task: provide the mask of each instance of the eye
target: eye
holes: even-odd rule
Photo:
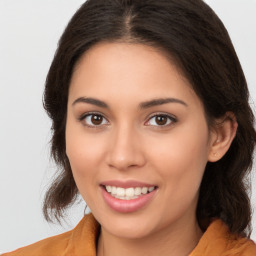
[[[173,123],[177,122],[177,121],[174,117],[164,114],[159,114],[152,116],[146,123],[146,125],[155,126],[167,126]]]
[[[80,119],[80,121],[84,121],[83,122],[86,126],[93,127],[104,125],[108,124],[108,123],[107,119],[102,116],[101,114],[95,113],[91,113],[89,114],[83,115]]]

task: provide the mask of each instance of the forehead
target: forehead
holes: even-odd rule
[[[178,68],[163,51],[150,46],[141,44],[119,43],[107,43],[106,42],[96,44],[91,48],[81,57],[76,66],[71,80],[70,89],[70,97],[89,96],[96,96],[105,99],[116,95],[126,98],[140,95],[142,102],[146,97],[153,98],[168,96],[189,97],[196,97],[189,82]]]

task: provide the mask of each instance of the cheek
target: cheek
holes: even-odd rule
[[[84,132],[84,127],[80,125],[72,124],[67,123],[66,132],[66,153],[68,157],[71,167],[74,178],[81,195],[85,198],[86,194],[90,193],[90,189],[86,189],[97,183],[97,175],[100,164],[103,156],[102,151],[104,147],[101,140],[99,135],[91,135]]]
[[[73,135],[71,139],[67,138],[66,145],[66,151],[73,171],[81,173],[79,174],[81,175],[91,171],[90,170],[93,166],[95,169],[94,163],[98,162],[100,158],[100,146],[101,145],[97,144],[90,143],[90,140],[86,140],[86,137],[82,138],[81,139],[80,136]]]
[[[105,141],[101,139],[101,134],[93,132],[89,133],[88,130],[86,133],[85,127],[71,116],[72,117],[68,116],[66,127],[66,153],[68,157],[73,171],[76,172],[81,172],[81,175],[91,169],[89,168],[93,162],[98,160],[100,157],[100,153],[103,147],[102,143]]]
[[[168,181],[163,184],[168,191],[172,190],[176,192],[180,191],[185,192],[186,190],[190,190],[196,192],[199,188],[208,158],[208,128],[204,125],[200,130],[195,126],[190,125],[188,126],[183,125],[181,129],[173,129],[173,133],[166,136],[166,139],[159,145],[152,148],[151,157],[155,159],[154,161],[156,170],[158,169],[163,180]]]
[[[91,209],[95,208],[93,199],[95,195],[95,185],[97,185],[97,172],[99,160],[97,157],[98,147],[91,144],[85,139],[75,133],[72,133],[70,138],[68,132],[67,134],[66,146],[67,156],[68,156],[71,168],[75,182],[80,193],[86,203]]]

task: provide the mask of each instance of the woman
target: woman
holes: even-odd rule
[[[52,155],[63,171],[53,183],[45,197],[44,213],[47,220],[60,220],[66,207],[71,206],[79,192],[93,212],[83,219],[74,230],[39,242],[6,255],[176,255],[256,255],[256,245],[249,240],[251,211],[244,180],[251,168],[256,136],[253,126],[254,118],[248,102],[248,91],[243,72],[227,32],[219,19],[202,0],[88,0],[74,15],[62,36],[46,81],[44,106],[53,122]]]

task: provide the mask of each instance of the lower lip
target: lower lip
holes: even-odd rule
[[[121,213],[129,213],[137,211],[147,205],[151,200],[155,194],[157,189],[156,189],[149,193],[144,195],[142,195],[135,199],[127,200],[118,199],[112,196],[102,187],[101,188],[103,196],[103,197],[108,206],[114,210]]]

